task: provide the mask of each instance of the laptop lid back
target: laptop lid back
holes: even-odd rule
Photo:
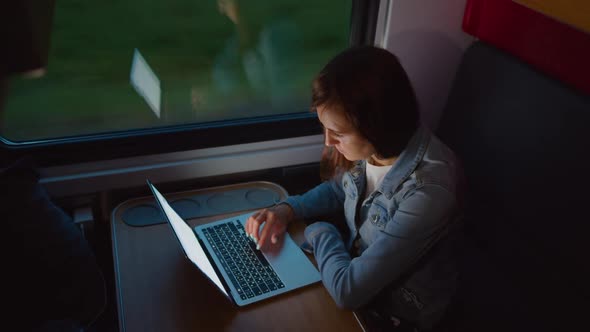
[[[193,230],[171,207],[163,196],[153,185],[148,179],[147,181],[148,185],[155,197],[164,215],[171,227],[187,258],[197,266],[202,273],[216,285],[225,296],[231,299],[223,284],[209,260]]]

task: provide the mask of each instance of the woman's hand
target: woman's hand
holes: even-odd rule
[[[281,236],[286,232],[288,224],[294,218],[294,213],[290,205],[286,204],[280,204],[269,208],[258,211],[248,218],[245,225],[245,231],[257,244],[257,250],[263,248],[270,238],[271,243],[276,244],[280,236]],[[262,228],[259,227],[263,224]]]

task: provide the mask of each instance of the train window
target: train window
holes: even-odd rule
[[[87,2],[62,0],[56,2],[53,15],[48,64],[43,73],[34,77],[14,77],[9,81],[4,110],[0,116],[0,135],[4,143],[17,145],[57,138],[65,139],[130,132],[140,130],[196,125],[206,128],[242,120],[278,117],[308,113],[309,85],[313,76],[330,57],[349,45],[352,5],[350,1],[281,0],[269,1],[205,0]]]

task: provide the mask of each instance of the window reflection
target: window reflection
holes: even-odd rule
[[[10,81],[4,111],[0,116],[0,135],[14,142],[188,123],[199,123],[287,113],[308,112],[309,84],[313,75],[331,56],[347,46],[351,3],[339,1],[282,0],[272,1],[211,0],[207,1],[184,0],[154,1],[82,2],[71,0],[56,1],[48,65],[44,76],[37,78],[15,78]],[[130,83],[131,64],[135,48],[139,50],[161,83],[161,117],[157,117],[145,100]]]

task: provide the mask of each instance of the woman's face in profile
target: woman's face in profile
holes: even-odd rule
[[[324,128],[325,140],[325,145],[335,147],[348,161],[353,161],[369,159],[375,152],[375,150],[371,143],[364,137],[360,133],[347,118],[343,111],[333,108],[327,108],[323,106],[318,106],[317,111],[318,117]]]

